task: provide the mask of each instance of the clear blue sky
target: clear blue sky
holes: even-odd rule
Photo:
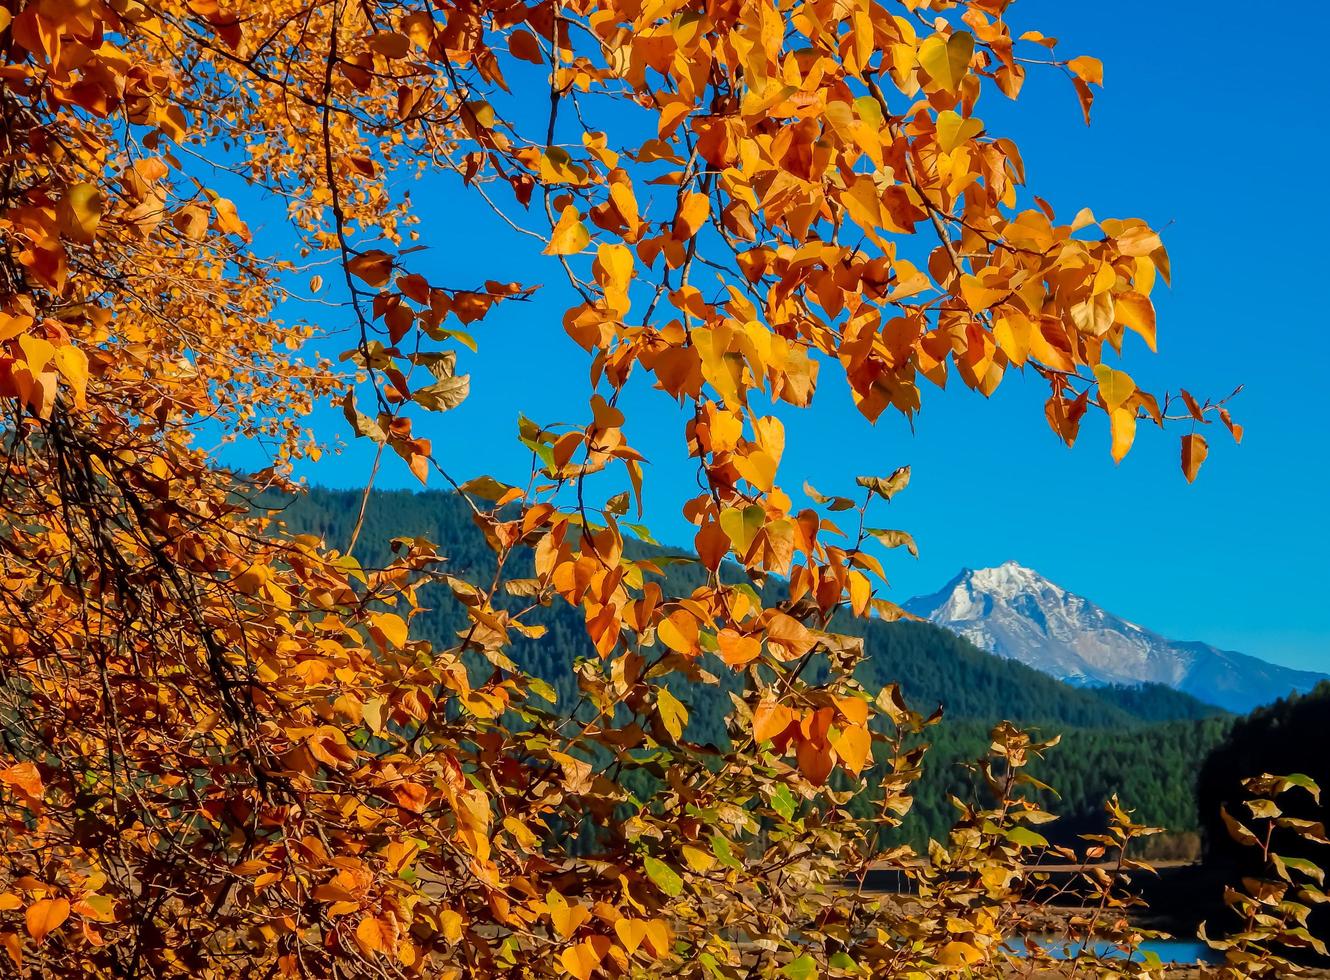
[[[1031,188],[1068,216],[1086,204],[1099,216],[1142,216],[1162,230],[1172,258],[1173,289],[1158,289],[1159,356],[1134,343],[1124,366],[1147,389],[1185,386],[1197,394],[1219,395],[1245,384],[1233,408],[1247,435],[1239,448],[1216,425],[1207,432],[1212,450],[1197,484],[1188,487],[1179,472],[1177,435],[1142,427],[1132,453],[1116,468],[1108,455],[1106,425],[1092,417],[1074,451],[1065,449],[1043,421],[1044,384],[1012,375],[989,403],[971,392],[928,390],[915,432],[893,417],[870,428],[826,369],[813,410],[788,416],[782,484],[795,494],[805,477],[824,492],[844,492],[857,476],[912,464],[914,480],[877,523],[912,530],[922,547],[919,561],[894,556],[888,566],[897,600],[934,590],[963,566],[981,567],[1013,558],[1119,614],[1174,638],[1203,640],[1293,666],[1330,671],[1330,604],[1325,600],[1330,523],[1326,505],[1330,436],[1317,384],[1300,373],[1321,360],[1324,311],[1306,302],[1326,280],[1320,248],[1310,241],[1307,209],[1318,206],[1302,189],[1321,175],[1330,143],[1320,101],[1328,94],[1321,48],[1330,17],[1320,5],[1308,5],[1277,29],[1251,27],[1248,3],[1176,4],[1131,0],[1110,4],[1020,0],[1009,13],[1010,23],[1060,37],[1059,55],[1093,54],[1105,62],[1105,83],[1087,130],[1068,81],[1053,70],[1032,72],[1018,104],[988,91],[976,111],[992,133],[1014,137],[1022,148]],[[493,227],[485,211],[441,179],[417,190],[431,278],[462,287],[493,277],[548,284],[532,303],[508,305],[479,325],[479,356],[463,351],[460,368],[473,374],[473,395],[463,406],[419,429],[458,473],[521,476],[529,458],[512,439],[518,410],[545,423],[585,416],[587,358],[562,332],[560,270],[527,242]],[[649,456],[656,485],[647,516],[662,541],[687,542],[692,534],[677,513],[677,502],[693,491],[693,469],[682,459],[680,412],[659,392],[635,392],[629,400],[628,437]],[[362,485],[370,464],[364,440],[302,472],[311,482],[334,486]],[[396,460],[380,479],[380,487],[416,485]],[[251,466],[259,455],[239,448],[230,460]],[[341,414],[327,413],[325,430],[332,434]]]

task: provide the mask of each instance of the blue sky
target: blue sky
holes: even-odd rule
[[[1247,432],[1239,448],[1215,425],[1207,433],[1212,449],[1197,484],[1187,486],[1178,469],[1178,435],[1142,427],[1132,453],[1115,468],[1102,418],[1088,418],[1077,447],[1067,451],[1042,420],[1046,387],[1036,378],[1009,377],[991,400],[960,389],[928,390],[914,430],[887,415],[873,428],[856,412],[833,370],[824,370],[813,410],[789,414],[781,483],[795,494],[805,477],[824,493],[845,492],[859,473],[883,474],[906,462],[914,468],[911,487],[876,515],[875,524],[911,530],[922,549],[918,561],[893,554],[888,569],[896,601],[937,589],[962,566],[982,567],[1014,558],[1114,612],[1174,638],[1203,640],[1288,665],[1330,671],[1330,612],[1324,575],[1330,536],[1324,488],[1330,476],[1330,436],[1317,386],[1297,370],[1321,355],[1322,310],[1306,301],[1326,279],[1310,237],[1304,184],[1320,173],[1330,143],[1315,99],[1327,95],[1320,46],[1330,19],[1320,5],[1309,5],[1283,30],[1249,29],[1250,5],[1227,2],[1195,6],[1131,0],[1108,4],[1020,0],[1008,14],[1011,24],[1060,37],[1059,55],[1091,54],[1105,61],[1105,85],[1086,129],[1069,82],[1055,70],[1033,71],[1017,104],[988,91],[976,109],[991,134],[1011,136],[1021,146],[1031,187],[1066,216],[1087,205],[1100,217],[1140,215],[1162,231],[1172,259],[1173,288],[1157,288],[1159,355],[1132,340],[1123,364],[1143,387],[1218,396],[1245,384],[1232,410]],[[473,374],[472,396],[463,406],[417,429],[456,473],[521,476],[529,458],[513,441],[518,410],[544,423],[585,416],[587,358],[563,333],[559,268],[523,240],[496,228],[483,208],[441,179],[413,193],[424,215],[425,271],[440,282],[467,287],[489,277],[548,284],[531,303],[505,305],[478,326],[479,355],[464,352],[458,367]],[[694,473],[681,452],[681,415],[660,392],[632,392],[627,436],[651,461],[648,519],[663,542],[686,542],[692,534],[677,513],[677,502],[694,491]],[[311,482],[334,486],[362,485],[370,459],[363,441],[301,472]],[[394,461],[380,478],[379,486],[416,486],[405,466]],[[233,463],[254,464],[259,454],[241,447],[228,455]],[[341,413],[327,413],[330,438]]]

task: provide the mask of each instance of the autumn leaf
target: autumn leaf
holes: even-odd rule
[[[101,220],[105,200],[101,191],[94,183],[80,182],[67,187],[57,209],[62,234],[73,241],[86,244],[95,240]]]
[[[719,655],[728,666],[740,667],[758,658],[761,652],[761,645],[758,637],[742,635],[732,628],[725,628],[718,633]]]
[[[1115,462],[1120,462],[1130,449],[1135,438],[1137,417],[1134,409],[1122,408],[1113,408],[1110,412],[1111,446],[1111,454]]]
[[[589,980],[595,970],[599,967],[602,957],[592,942],[588,939],[566,949],[560,954],[560,961],[566,973],[580,980]]]
[[[919,64],[940,87],[949,91],[957,90],[968,73],[969,64],[974,50],[974,36],[964,31],[955,31],[947,38],[937,33],[926,39],[920,47],[918,54]]]
[[[886,478],[863,476],[856,477],[857,484],[868,489],[884,499],[889,500],[908,485],[911,475],[909,466],[904,466],[896,469]]]
[[[378,288],[385,286],[391,278],[393,267],[393,259],[388,253],[377,249],[363,252],[352,257],[346,265],[350,273],[373,287]]]
[[[1111,412],[1122,407],[1137,390],[1135,384],[1129,375],[1101,364],[1095,367],[1094,373],[1099,385],[1100,395],[1107,409]]]
[[[871,758],[871,737],[867,728],[857,725],[845,727],[832,742],[832,746],[844,767],[856,775],[862,770]]]
[[[586,248],[590,241],[589,232],[580,219],[578,211],[574,206],[570,205],[563,209],[551,235],[549,243],[545,250],[545,254],[564,256],[576,254]]]
[[[775,737],[785,731],[792,719],[792,712],[786,707],[774,702],[761,702],[753,712],[753,739],[760,743]]]
[[[61,897],[54,899],[40,899],[28,906],[25,913],[26,927],[29,935],[40,945],[49,934],[59,928],[68,918],[70,911],[70,903]]]
[[[919,553],[914,538],[906,531],[869,528],[865,528],[865,533],[871,536],[885,547],[893,549],[904,546],[912,556],[917,558]]]
[[[677,741],[682,735],[684,727],[688,720],[688,712],[685,706],[667,689],[663,687],[657,690],[657,711],[662,723],[673,739]]]
[[[1183,436],[1181,442],[1181,466],[1188,483],[1194,482],[1202,464],[1208,454],[1208,445],[1204,437],[1196,433],[1190,433]]]

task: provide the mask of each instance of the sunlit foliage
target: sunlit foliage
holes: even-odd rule
[[[1026,762],[1045,747],[1002,725],[976,778],[994,798],[958,803],[957,829],[922,855],[877,844],[909,807],[927,725],[891,687],[867,691],[852,678],[862,644],[828,630],[836,612],[895,617],[871,543],[913,551],[913,538],[867,515],[908,485],[909,467],[860,479],[860,501],[808,492],[819,508],[799,508],[777,479],[785,438],[777,407],[809,405],[821,370],[842,372],[864,417],[917,412],[924,382],[993,391],[1014,366],[1049,384],[1048,423],[1070,444],[1091,407],[1107,414],[1114,459],[1130,448],[1139,420],[1163,424],[1169,408],[1108,362],[1126,346],[1155,346],[1154,284],[1169,271],[1160,237],[1139,219],[1060,217],[1028,193],[1017,146],[981,122],[981,99],[1017,96],[1027,69],[1064,72],[1087,113],[1103,69],[1091,56],[1063,57],[1050,37],[1011,29],[1003,0],[435,3],[334,0],[30,0],[1,7],[0,396],[6,409],[0,639],[0,939],[13,970],[44,977],[876,976],[1006,970],[1027,918],[1044,811],[1024,796]],[[590,356],[586,417],[575,426],[521,422],[534,463],[529,484],[510,487],[435,452],[419,420],[465,399],[472,324],[540,284],[508,282],[501,255],[484,284],[434,281],[410,241],[468,249],[468,231],[410,197],[414,176],[449,171],[543,252],[576,297],[561,326]],[[389,568],[362,568],[353,544],[286,535],[251,507],[253,492],[284,484],[291,462],[321,452],[302,417],[320,399],[339,400],[355,433],[463,494],[495,554],[492,577],[454,578],[426,540],[400,541]],[[688,594],[665,594],[652,561],[627,557],[622,520],[651,488],[618,397],[633,374],[691,408],[684,437],[702,488],[681,510],[694,526],[702,583]],[[539,636],[530,611],[556,600],[580,608],[589,638],[576,705],[558,705],[504,653],[514,636]],[[721,670],[741,675],[724,748],[690,742],[675,677],[704,682]],[[283,203],[297,244],[278,262],[253,245],[244,210],[218,190],[241,178]],[[449,648],[412,638],[417,589],[443,580],[467,607],[470,622]],[[1069,924],[1071,932],[1133,947],[1120,875],[1086,875],[1099,914]],[[207,449],[218,435],[271,445],[275,468],[244,478],[217,470]],[[305,259],[335,270],[314,324],[286,322],[274,310],[306,283]],[[1228,412],[1183,394],[1188,479],[1206,454],[1197,427]],[[895,902],[854,887],[872,867],[910,880],[916,896]],[[352,327],[341,361],[314,356],[311,331]],[[1105,853],[1145,832],[1115,805]],[[769,575],[789,577],[787,598],[767,605],[756,588]],[[513,555],[530,551],[534,576],[507,577]],[[871,786],[880,804],[866,817],[847,805]]]

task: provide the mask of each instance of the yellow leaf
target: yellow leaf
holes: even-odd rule
[[[560,961],[564,969],[568,974],[581,980],[589,980],[593,972],[599,965],[601,957],[593,944],[588,939],[563,951]]]
[[[453,909],[446,909],[440,913],[439,919],[442,931],[447,942],[454,945],[461,940],[463,933],[463,927],[464,923],[461,915]]]
[[[662,687],[657,692],[657,712],[663,724],[672,737],[677,741],[681,736],[688,719],[688,710],[667,688]]]
[[[871,583],[865,575],[856,570],[849,570],[848,575],[848,586],[852,611],[857,615],[862,616],[868,608],[872,590]]]
[[[657,627],[657,635],[666,646],[679,653],[689,656],[698,653],[698,640],[699,632],[697,620],[687,610],[679,609],[661,620]]]
[[[956,31],[946,38],[936,34],[926,39],[920,47],[918,54],[919,64],[939,86],[949,91],[956,91],[967,74],[974,47],[974,37],[966,31]]]
[[[846,769],[857,775],[864,767],[871,757],[871,735],[866,727],[856,725],[845,728],[832,742],[832,746],[838,757]]]
[[[1023,366],[1029,355],[1033,325],[1024,314],[1013,313],[997,319],[993,331],[994,339],[998,346],[1014,365]]]
[[[216,225],[221,233],[227,235],[233,234],[245,240],[249,240],[249,232],[247,226],[239,217],[234,203],[224,198],[218,198],[213,202],[216,214]]]
[[[648,923],[643,920],[638,919],[620,918],[614,922],[614,929],[624,949],[630,954],[636,951],[647,935]]]
[[[963,117],[951,110],[946,110],[938,114],[937,123],[937,143],[944,152],[949,152],[983,132],[983,124],[981,120]]]
[[[1117,295],[1114,312],[1115,319],[1140,335],[1152,351],[1156,351],[1156,319],[1154,307],[1148,297],[1139,292],[1130,291]]]
[[[728,537],[736,554],[742,559],[746,558],[765,520],[765,512],[760,505],[752,505],[746,508],[723,508],[719,516],[720,527]]]
[[[373,627],[382,633],[387,642],[396,647],[402,647],[408,640],[408,627],[404,620],[398,615],[391,613],[370,613],[370,620]]]
[[[1134,409],[1124,408],[1113,408],[1110,414],[1110,424],[1112,443],[1111,450],[1114,461],[1119,463],[1125,456],[1133,443],[1136,429],[1136,413]]]
[[[966,274],[961,277],[960,284],[962,298],[970,309],[977,313],[989,308],[1006,298],[1011,293],[1011,288],[995,288],[988,286],[976,276]]]
[[[89,243],[93,241],[99,226],[102,213],[103,196],[95,184],[80,182],[68,186],[56,210],[62,235],[70,240],[82,243]]]
[[[1202,435],[1195,433],[1190,433],[1182,437],[1181,444],[1181,463],[1184,474],[1189,483],[1194,482],[1200,468],[1208,454],[1208,443]]]
[[[590,917],[589,911],[579,903],[570,903],[556,891],[551,891],[547,897],[546,902],[551,920],[558,935],[564,939],[570,938]]]
[[[1110,411],[1120,408],[1136,391],[1136,385],[1127,373],[1110,368],[1106,364],[1095,365],[1094,374],[1099,383],[1100,394],[1103,399],[1106,408]]]
[[[646,922],[646,940],[657,957],[664,956],[670,950],[671,934],[668,923],[661,919],[653,919]]]
[[[580,219],[577,207],[568,204],[563,210],[553,230],[549,244],[543,253],[554,255],[570,255],[579,253],[589,244],[590,238],[589,232]]]
[[[705,222],[709,213],[710,203],[708,196],[698,192],[688,192],[681,203],[673,226],[675,238],[681,240],[693,237]]]
[[[1100,59],[1088,56],[1079,56],[1070,60],[1067,64],[1068,69],[1085,82],[1103,86],[1103,66]]]
[[[86,390],[88,381],[89,363],[86,354],[79,348],[72,345],[65,345],[55,350],[54,359],[57,370],[74,391],[76,408],[83,408],[86,404]]]
[[[29,906],[25,913],[27,932],[39,945],[53,931],[66,921],[70,912],[70,903],[61,897],[56,899],[42,899]]]
[[[73,911],[86,919],[99,922],[107,923],[115,921],[115,900],[107,895],[89,894],[77,901],[73,907]]]
[[[755,450],[747,455],[735,455],[732,459],[732,463],[740,475],[760,491],[768,493],[772,491],[778,463],[767,451]]]
[[[593,268],[599,282],[605,287],[626,288],[630,281],[634,270],[634,261],[632,253],[626,246],[616,243],[605,243],[598,246],[597,255]]]
[[[715,857],[708,851],[689,845],[683,845],[682,850],[683,856],[686,862],[691,868],[699,873],[706,873],[716,862]]]
[[[951,966],[964,966],[975,963],[982,958],[982,953],[975,946],[959,941],[952,941],[947,943],[938,951],[937,958],[940,964]]]

